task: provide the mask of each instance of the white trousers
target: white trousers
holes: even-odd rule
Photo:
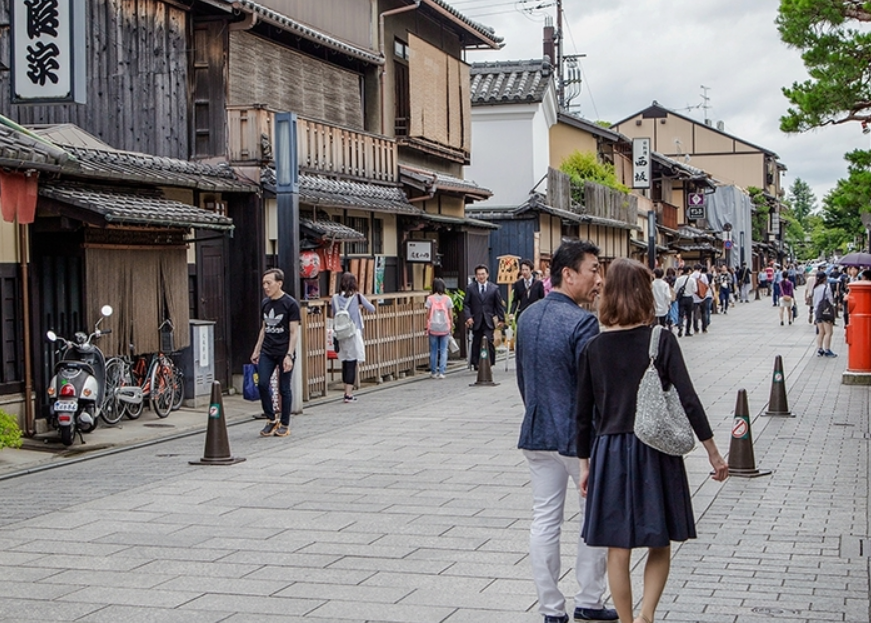
[[[740,288],[740,300],[745,302],[749,302],[749,298],[750,284],[742,284]]]
[[[545,616],[560,616],[566,612],[566,601],[558,586],[561,573],[560,540],[569,476],[574,484],[574,494],[578,496],[580,504],[580,521],[575,528],[580,534],[583,521],[584,501],[578,489],[580,470],[579,459],[560,455],[556,452],[523,450],[530,469],[533,498],[533,518],[530,530],[530,558],[539,601],[539,613]],[[603,608],[603,595],[607,589],[606,574],[607,548],[588,547],[579,536],[575,569],[577,582],[579,587],[574,599],[574,608]]]

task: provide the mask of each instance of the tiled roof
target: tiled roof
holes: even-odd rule
[[[462,225],[486,229],[499,229],[500,226],[491,222],[468,217],[453,217],[445,215],[426,213],[422,215],[424,219],[437,223],[452,225]]]
[[[511,61],[476,63],[470,69],[472,105],[508,104],[541,102],[553,75],[553,69],[548,59],[540,60]]]
[[[308,175],[300,175],[300,200],[317,206],[351,208],[380,212],[388,212],[413,215],[420,215],[422,211],[408,202],[407,198],[400,188],[342,180],[337,180]]]
[[[399,165],[400,180],[404,183],[427,193],[441,191],[472,195],[476,196],[482,199],[489,198],[493,193],[489,190],[481,187],[473,181],[459,178],[437,171],[404,165]]]
[[[244,11],[256,15],[258,19],[271,24],[283,30],[332,50],[343,53],[350,57],[369,63],[380,65],[384,65],[384,59],[378,53],[350,44],[295,20],[288,16],[251,0],[207,0],[211,4],[230,10],[236,10],[240,8]]]
[[[309,230],[313,235],[319,239],[350,241],[364,241],[367,239],[364,234],[352,228],[340,223],[329,220],[318,220],[314,221],[310,219],[301,217],[299,220],[301,228]]]
[[[193,188],[218,192],[253,192],[258,188],[255,184],[239,180],[228,164],[212,165],[127,151],[93,149],[74,146],[65,146],[65,150],[72,154],[78,159],[82,175],[104,179],[127,180],[150,184]]]
[[[14,123],[0,116],[0,164],[13,167],[20,166],[33,166],[33,168],[41,168],[55,170],[72,165],[74,160],[69,153],[53,144],[29,133],[26,129],[14,127]]]
[[[323,207],[348,208],[368,211],[415,215],[421,215],[423,211],[409,203],[407,198],[400,188],[369,183],[327,178],[313,175],[301,174],[299,178],[299,189],[300,201],[313,205]],[[261,181],[267,189],[274,192],[276,179],[274,167],[270,166],[261,168]]]
[[[429,4],[439,7],[481,35],[486,40],[497,45],[494,47],[500,47],[504,37],[497,36],[494,29],[484,25],[469,18],[443,0],[428,0]]]
[[[101,216],[108,224],[112,224],[229,230],[233,228],[232,220],[218,214],[176,201],[165,199],[160,192],[141,189],[132,190],[91,186],[59,181],[39,184],[39,195],[73,205]]]
[[[580,224],[590,224],[626,230],[640,230],[639,225],[633,225],[623,221],[590,215],[550,206],[539,200],[532,198],[518,207],[508,207],[490,208],[486,206],[478,207],[466,207],[466,214],[485,220],[513,220],[521,218],[529,212],[544,212],[568,221]]]

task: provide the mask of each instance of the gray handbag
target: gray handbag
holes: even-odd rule
[[[654,363],[658,353],[658,348],[662,327],[658,325],[652,329],[649,350],[650,363],[638,387],[634,431],[637,438],[645,444],[663,453],[678,456],[686,454],[695,447],[695,435],[681,403],[677,392],[673,384],[666,390],[662,390],[662,382]]]

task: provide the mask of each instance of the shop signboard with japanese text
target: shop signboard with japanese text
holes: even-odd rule
[[[408,240],[406,243],[406,261],[410,262],[427,263],[432,263],[435,258],[433,240]]]
[[[633,171],[632,188],[637,189],[643,189],[650,188],[651,184],[651,165],[650,142],[650,138],[634,138],[632,144],[632,153]]]
[[[18,103],[86,103],[85,40],[85,0],[12,0],[12,58],[13,102]]]

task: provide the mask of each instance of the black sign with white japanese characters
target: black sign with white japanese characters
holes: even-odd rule
[[[13,22],[12,36],[13,40],[13,100],[18,103],[72,102],[85,103],[85,41],[84,28],[85,0],[12,0]]]

